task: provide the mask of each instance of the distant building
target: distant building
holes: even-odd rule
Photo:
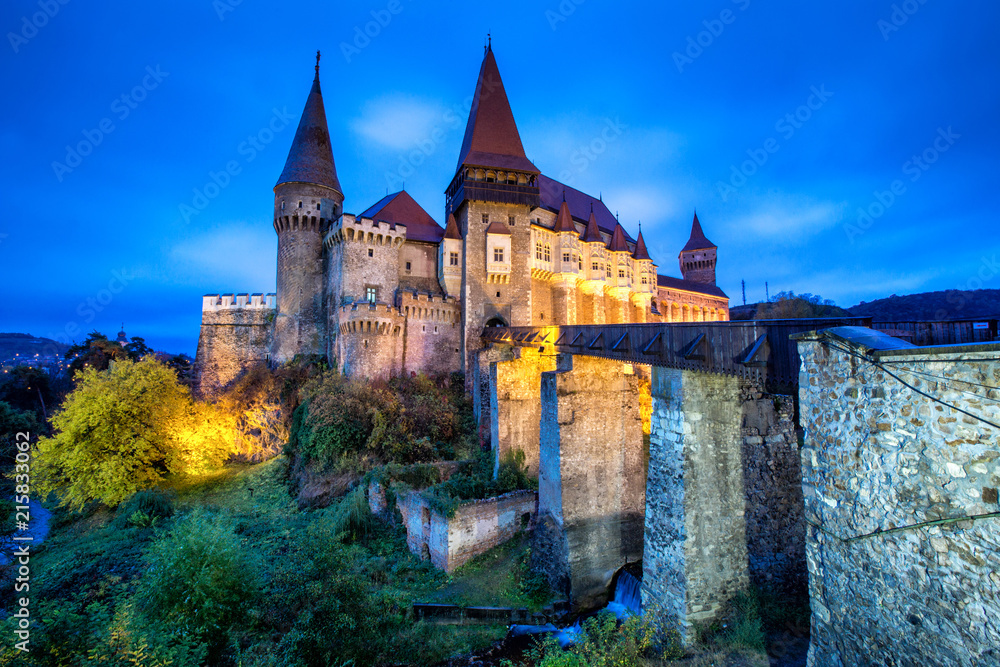
[[[196,363],[203,388],[224,385],[252,361],[286,362],[301,354],[326,357],[348,374],[374,377],[413,372],[464,371],[470,364],[484,326],[709,321],[728,320],[728,297],[715,285],[716,246],[707,239],[695,214],[689,241],[679,254],[681,279],[660,275],[640,231],[634,240],[602,201],[546,176],[526,157],[491,47],[486,49],[455,174],[446,191],[443,228],[405,190],[388,196],[356,215],[343,212],[344,195],[335,167],[319,78],[319,65],[284,168],[274,189],[274,227],[278,237],[276,294],[206,294]]]

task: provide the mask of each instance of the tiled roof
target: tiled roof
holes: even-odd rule
[[[449,213],[444,234],[444,238],[451,239],[462,239],[453,213]]]
[[[437,243],[444,237],[444,231],[422,207],[404,190],[387,196],[357,216],[359,218],[368,218],[378,221],[405,225],[407,232],[407,240]]]
[[[567,202],[564,200],[561,204],[554,228],[554,232],[571,232],[576,233],[576,229]]]
[[[466,165],[512,169],[538,173],[538,169],[527,159],[492,50],[488,47],[482,64],[458,161],[458,169]]]
[[[508,228],[505,224],[497,220],[495,220],[488,225],[486,232],[487,234],[512,235]]]
[[[619,222],[616,226],[607,247],[611,252],[628,252],[629,250],[624,231]]]
[[[603,238],[600,232],[599,228],[593,208],[592,207],[586,228],[580,239],[584,242],[603,242]]]
[[[658,286],[668,289],[674,289],[692,292],[696,292],[728,299],[728,296],[717,286],[708,284],[695,282],[673,277],[658,275],[657,280]]]
[[[337,174],[332,151],[317,67],[316,74],[287,157],[285,165],[276,185],[292,182],[299,182],[317,184],[329,187],[343,194]]]
[[[652,260],[649,255],[640,229],[632,257],[637,260]]]
[[[692,225],[692,229],[690,237],[687,243],[684,247],[681,252],[703,249],[708,249],[718,247],[705,237],[696,212],[695,212]]]
[[[608,235],[612,234],[618,222],[614,215],[600,199],[591,196],[544,175],[539,175],[538,180],[541,199],[541,206],[556,214],[561,207],[564,196],[573,218],[581,222],[588,221],[592,211],[596,218],[599,229]],[[635,241],[625,232],[625,237],[630,243]]]

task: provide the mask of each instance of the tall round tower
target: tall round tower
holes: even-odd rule
[[[335,167],[319,79],[319,52],[317,52],[316,74],[283,170],[274,189],[274,228],[278,235],[277,272],[277,314],[271,357],[279,363],[290,360],[296,355],[326,355],[326,317],[324,311],[323,238],[332,223],[341,215],[344,198]]]

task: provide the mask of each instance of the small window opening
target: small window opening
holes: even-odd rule
[[[489,214],[485,213],[483,214],[482,215],[482,220],[483,224],[488,224],[489,222]]]
[[[369,248],[368,251],[368,257],[372,258],[374,253],[373,249],[374,248]]]

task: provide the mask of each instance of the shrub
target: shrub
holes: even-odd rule
[[[642,617],[632,617],[619,626],[614,615],[608,612],[603,612],[584,621],[579,641],[564,651],[552,636],[548,637],[537,647],[529,651],[530,663],[542,667],[637,667],[643,664],[642,657],[652,646],[654,632],[650,623]],[[505,661],[504,665],[511,667],[512,663]]]
[[[493,479],[493,456],[491,452],[481,452],[471,471],[458,473],[441,483],[426,489],[423,493],[431,509],[446,517],[452,517],[461,503],[470,500],[493,497],[518,490],[529,489],[537,489],[537,480],[529,477],[526,471],[524,453],[519,450],[505,455],[500,465],[497,478]]]
[[[179,520],[170,532],[162,535],[151,546],[147,555],[147,570],[140,584],[139,597],[150,619],[207,641],[218,642],[235,622],[246,622],[244,615],[258,591],[257,567],[235,533],[235,521],[224,514],[214,514],[199,509]]]
[[[155,525],[159,520],[173,516],[174,510],[173,494],[157,490],[144,490],[136,493],[118,507],[115,524],[120,527],[127,525],[133,525],[144,527]]]

